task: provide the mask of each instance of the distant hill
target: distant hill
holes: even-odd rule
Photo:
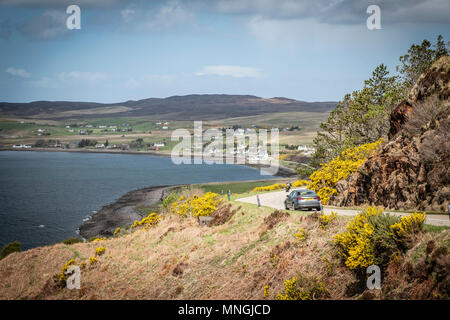
[[[49,101],[38,101],[27,103],[14,103],[0,102],[0,116],[7,117],[36,118],[55,119],[111,117],[153,116],[169,120],[210,120],[257,115],[278,112],[328,112],[336,106],[337,102],[307,102],[279,97],[267,99],[249,95],[238,95],[212,94],[204,95],[194,94],[182,96],[173,96],[165,98],[151,98],[136,101],[132,100],[120,103],[112,103],[108,104],[89,102]]]

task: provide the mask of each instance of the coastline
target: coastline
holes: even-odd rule
[[[138,189],[128,192],[115,201],[103,206],[100,210],[93,214],[89,220],[83,222],[79,229],[79,234],[85,239],[98,236],[103,236],[110,237],[118,227],[128,227],[136,220],[140,220],[144,217],[137,211],[133,207],[140,206],[152,206],[160,201],[169,194],[171,189],[183,186],[181,185],[175,185],[173,186],[155,186]]]
[[[93,214],[89,220],[83,222],[79,228],[79,235],[85,239],[93,237],[111,237],[118,227],[128,227],[136,220],[140,220],[144,217],[134,207],[139,206],[150,207],[161,201],[174,189],[186,185],[161,185],[157,186],[146,187],[129,191],[116,200],[101,207],[97,212]],[[170,153],[145,152],[133,151],[118,151],[71,149],[41,148],[20,149],[6,148],[1,148],[0,151],[25,151],[48,152],[61,152],[94,153],[125,154],[158,156],[163,157],[170,157]],[[295,176],[295,170],[280,165],[277,177],[284,178]],[[251,164],[246,162],[245,164],[239,164],[256,169],[265,168],[260,164]],[[217,181],[209,183],[222,183],[227,181]]]
[[[108,151],[110,150],[82,149],[69,149],[47,148],[32,148],[24,149],[6,148],[2,147],[4,148],[0,148],[0,152],[3,151],[11,151],[28,152],[32,151],[41,152],[65,152],[84,153],[107,154],[121,154],[142,155],[146,155],[164,157],[169,157],[172,155],[170,153],[166,153],[151,151],[128,151],[116,150]],[[292,177],[297,175],[294,169],[279,164],[278,168],[279,168],[276,176],[283,177]],[[249,163],[246,159],[245,163],[236,163],[237,165],[241,165],[257,169],[262,169],[266,167],[261,164],[257,164]],[[194,157],[192,155],[192,160]],[[226,161],[223,163],[226,164]]]

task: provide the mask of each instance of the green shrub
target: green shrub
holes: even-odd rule
[[[393,237],[393,232],[390,226],[400,221],[400,218],[387,214],[380,214],[382,215],[372,216],[368,218],[369,222],[374,228],[371,240],[372,251],[374,256],[374,264],[375,264],[381,267],[386,267],[388,264],[393,254],[399,250],[395,237]]]
[[[0,255],[0,259],[2,259],[6,257],[8,255],[14,252],[20,252],[21,250],[21,243],[17,241],[14,241],[4,246],[1,251]]]
[[[178,199],[179,195],[176,193],[172,192],[164,199],[162,203],[162,207],[165,209],[169,208],[169,207],[172,203]]]
[[[77,243],[83,242],[84,241],[80,238],[74,237],[73,238],[69,238],[62,241],[63,244],[70,245]]]

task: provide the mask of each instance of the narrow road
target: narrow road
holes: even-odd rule
[[[259,194],[261,206],[265,206],[270,207],[277,209],[285,209],[284,205],[284,201],[287,194],[284,190],[280,191],[261,194]],[[442,226],[450,226],[450,220],[448,215],[427,214],[426,223],[431,225]],[[324,206],[324,214],[329,214],[332,210],[340,215],[354,216],[360,211],[351,209],[339,208],[333,208]],[[241,202],[253,204],[257,204],[256,194],[255,196],[253,196],[237,199],[235,200]],[[391,212],[385,211],[393,215],[400,216],[409,215],[409,213]]]

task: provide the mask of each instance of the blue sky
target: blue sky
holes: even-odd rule
[[[21,102],[40,100],[55,100],[113,102],[175,95],[216,93],[237,94],[249,94],[265,97],[281,96],[306,101],[322,101],[339,100],[347,93],[359,89],[377,65],[384,62],[393,74],[400,55],[404,54],[412,43],[419,43],[425,38],[435,42],[437,35],[442,34],[447,42],[450,38],[450,2],[446,0],[357,1],[251,0],[184,1],[178,0],[151,1],[86,0],[76,1],[54,0],[0,0],[0,101]],[[69,4],[78,4],[81,9],[81,30],[68,30],[66,26],[66,9]],[[366,26],[367,8],[371,4],[378,4],[381,10],[381,30],[368,30]]]

